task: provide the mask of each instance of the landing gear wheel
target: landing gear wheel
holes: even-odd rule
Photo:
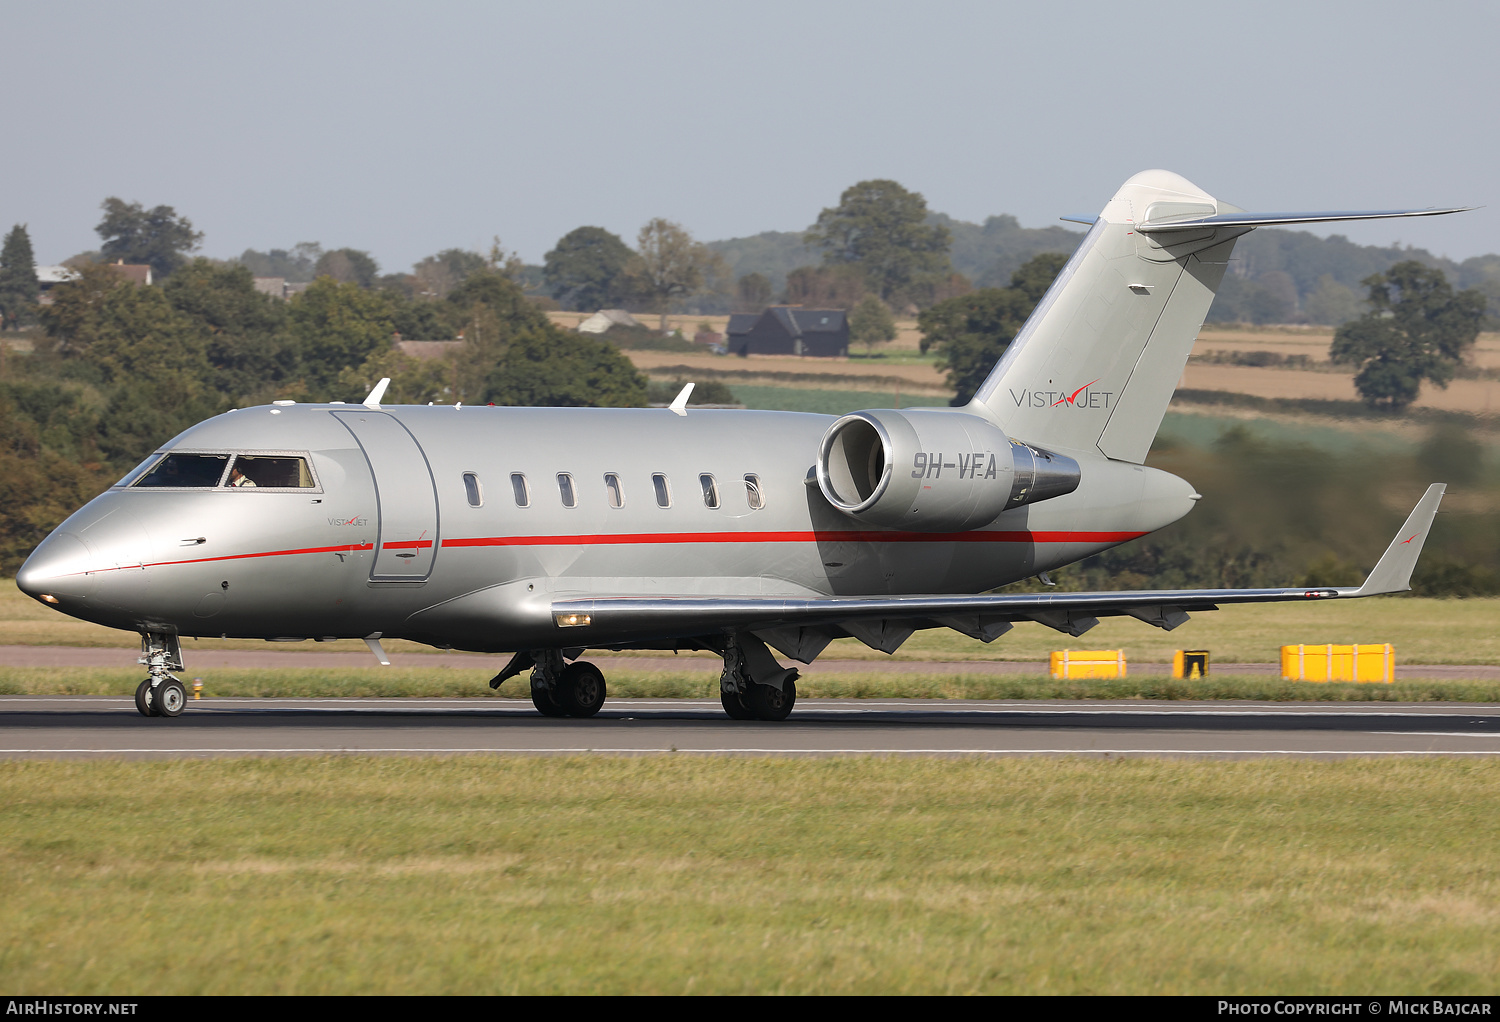
[[[554,717],[561,717],[566,716],[566,712],[556,701],[552,691],[538,682],[533,682],[531,693],[531,698],[536,709],[545,716]]]
[[[795,704],[796,690],[794,682],[788,678],[780,689],[768,685],[752,684],[748,690],[746,702],[755,719],[766,721],[783,721],[789,716]]]
[[[175,717],[181,714],[186,705],[186,696],[185,687],[176,679],[170,679],[161,683],[152,694],[152,704],[157,716]]]
[[[137,688],[135,694],[135,705],[139,713],[143,716],[149,717],[156,716],[151,679],[147,678]]]
[[[603,674],[595,665],[578,660],[564,669],[559,680],[556,696],[558,703],[568,715],[582,718],[591,717],[599,711],[606,699],[606,686]]]
[[[738,720],[749,720],[756,718],[746,706],[739,693],[731,691],[726,691],[721,688],[721,703],[724,710],[731,719]]]

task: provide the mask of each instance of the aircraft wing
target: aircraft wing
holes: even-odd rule
[[[988,642],[1002,634],[1016,621],[1034,620],[1077,637],[1106,616],[1130,616],[1168,630],[1188,621],[1190,611],[1214,610],[1226,604],[1316,600],[1362,597],[1406,590],[1446,487],[1432,483],[1361,587],[1147,590],[1127,591],[789,599],[776,597],[684,598],[623,596],[556,600],[551,605],[554,621],[563,634],[575,626],[595,634],[648,637],[681,636],[736,630],[756,632],[789,656],[810,661],[830,638],[851,635],[890,653],[917,628],[948,627]],[[821,641],[805,632],[821,634]]]

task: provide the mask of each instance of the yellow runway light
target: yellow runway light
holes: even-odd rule
[[[1123,650],[1101,650],[1083,651],[1067,650],[1051,652],[1051,673],[1053,678],[1113,678],[1126,676],[1126,660]]]
[[[1359,644],[1287,645],[1281,647],[1282,677],[1286,680],[1319,682],[1346,681],[1365,683],[1394,683],[1394,648],[1390,643],[1380,644]]]

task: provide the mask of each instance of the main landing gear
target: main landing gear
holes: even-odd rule
[[[787,718],[795,705],[797,669],[781,667],[762,641],[750,633],[739,633],[723,648],[724,668],[721,678],[721,703],[726,713],[734,720],[782,721]]]
[[[553,648],[518,652],[506,667],[489,684],[495,689],[507,679],[518,675],[528,667],[532,668],[530,683],[532,701],[538,712],[551,717],[590,717],[596,714],[604,703],[607,694],[604,676],[595,665],[580,660],[566,665],[561,651]]]
[[[142,654],[138,662],[147,667],[148,677],[140,683],[135,693],[135,705],[141,716],[175,717],[181,714],[187,702],[185,686],[170,672],[183,669],[179,640],[176,635],[148,633],[142,635]]]

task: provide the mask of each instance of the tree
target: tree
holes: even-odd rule
[[[313,278],[328,276],[341,283],[351,283],[366,289],[373,288],[379,276],[378,262],[368,253],[350,248],[343,248],[323,253],[313,268]]]
[[[1309,321],[1317,324],[1340,325],[1360,315],[1361,300],[1353,290],[1337,281],[1329,274],[1323,274],[1319,279],[1317,289],[1307,297],[1304,303],[1304,310]]]
[[[7,235],[0,251],[0,329],[7,327],[15,329],[33,320],[37,306],[38,288],[33,252],[26,225],[17,224]]]
[[[660,331],[667,331],[669,313],[673,304],[681,299],[711,290],[728,276],[727,266],[719,255],[697,241],[681,225],[656,217],[647,223],[638,234],[636,252],[627,265],[625,275],[632,291],[660,312]]]
[[[213,371],[209,383],[230,398],[253,400],[255,396],[280,386],[295,376],[297,365],[296,351],[285,334],[288,312],[287,303],[256,290],[250,269],[240,264],[221,264],[199,257],[178,270],[162,287],[171,305],[194,322],[203,336],[206,356]]]
[[[888,303],[926,274],[946,275],[951,269],[948,254],[952,236],[946,227],[925,224],[928,213],[924,197],[890,180],[868,180],[843,191],[838,207],[825,208],[803,238],[808,245],[823,248],[825,265],[855,265],[864,273],[868,288]]]
[[[316,242],[300,242],[290,250],[273,249],[268,252],[260,252],[247,248],[236,261],[250,269],[253,275],[259,277],[281,277],[290,282],[305,283],[314,279],[314,268],[323,254],[322,246]]]
[[[569,232],[544,256],[543,279],[550,294],[566,309],[588,311],[618,306],[624,297],[622,275],[631,258],[631,251],[621,238],[602,228],[585,225]]]
[[[328,276],[322,276],[288,302],[289,335],[299,359],[302,374],[311,396],[348,398],[344,394],[334,393],[338,379],[345,370],[361,366],[373,353],[391,346],[394,333],[392,299],[385,293],[364,290],[354,283],[336,281]]]
[[[101,205],[105,215],[95,229],[102,239],[101,253],[105,260],[150,265],[156,278],[166,278],[184,263],[188,253],[197,249],[203,237],[202,232],[194,231],[191,221],[180,215],[170,206],[160,205],[148,211],[138,202],[128,204],[116,197],[109,197]]]
[[[771,303],[773,287],[769,278],[757,271],[739,277],[736,286],[736,298],[733,311],[741,313],[751,313],[760,312]]]
[[[866,295],[853,309],[849,317],[851,339],[865,344],[868,352],[876,343],[888,342],[895,339],[897,334],[896,322],[889,308],[880,299],[873,295]]]
[[[852,309],[866,293],[864,278],[858,268],[850,266],[824,267],[805,266],[794,269],[787,275],[785,300],[787,304],[815,308]]]
[[[450,291],[472,273],[486,268],[487,264],[485,258],[477,253],[455,248],[450,248],[425,258],[414,265],[412,275],[415,280],[415,290],[419,297],[445,299]]]
[[[1424,379],[1445,388],[1477,337],[1487,304],[1484,295],[1474,289],[1455,293],[1443,272],[1411,259],[1394,265],[1387,271],[1361,281],[1369,290],[1370,311],[1337,329],[1330,352],[1332,362],[1359,367],[1353,383],[1363,399],[1371,406],[1400,413],[1418,397]]]
[[[944,357],[937,367],[946,368],[949,383],[957,392],[952,405],[966,404],[985,380],[1068,258],[1060,253],[1045,253],[1030,260],[1013,274],[1010,288],[983,288],[937,303],[918,315],[918,326],[922,333],[921,350],[941,347]]]

